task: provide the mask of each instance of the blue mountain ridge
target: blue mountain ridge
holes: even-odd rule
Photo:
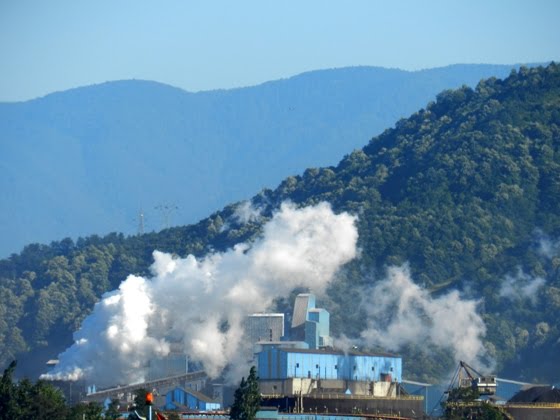
[[[442,90],[463,85],[474,86],[481,78],[507,76],[514,65],[458,65],[412,72],[372,67],[356,67],[314,71],[252,87],[192,93],[153,81],[128,80],[109,82],[55,93],[26,102],[0,103],[0,192],[0,257],[19,251],[24,244],[117,231],[131,234],[137,231],[140,210],[144,212],[146,230],[158,230],[166,226],[192,223],[231,202],[247,198],[263,188],[275,186],[288,175],[297,174],[310,167],[334,165],[342,156],[363,145],[373,136],[422,107]]]

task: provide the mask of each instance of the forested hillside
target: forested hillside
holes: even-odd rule
[[[153,249],[184,255],[202,256],[209,250],[222,250],[254,237],[279,204],[288,199],[302,206],[328,200],[336,211],[348,211],[358,215],[360,258],[348,264],[338,281],[331,286],[329,307],[333,332],[354,335],[362,328],[363,316],[354,308],[356,291],[370,279],[383,277],[387,266],[408,263],[414,280],[437,296],[452,289],[460,289],[465,297],[480,299],[479,310],[487,326],[486,345],[501,375],[528,380],[555,381],[559,379],[560,330],[560,66],[552,64],[545,68],[521,69],[503,80],[493,78],[482,81],[475,87],[444,91],[423,109],[372,139],[367,146],[344,157],[337,166],[307,169],[303,175],[286,178],[275,190],[264,189],[251,200],[251,207],[260,211],[259,217],[241,217],[243,206],[233,204],[194,225],[133,237],[114,234],[103,237],[93,236],[73,242],[69,239],[47,245],[28,245],[22,252],[0,262],[0,366],[14,357],[22,358],[26,373],[37,374],[45,360],[54,356],[70,343],[72,334],[102,292],[115,288],[128,273],[147,273]],[[449,355],[422,342],[402,348],[406,377],[430,380],[449,371],[453,362]]]
[[[481,78],[508,75],[511,65],[457,65],[443,68],[411,72],[394,69],[363,67],[316,71],[248,88],[191,93],[159,83],[135,80],[112,82],[65,91],[21,103],[0,103],[0,168],[3,175],[0,179],[0,258],[19,251],[25,244],[111,232],[136,233],[140,222],[139,212],[144,212],[145,231],[156,231],[166,226],[191,224],[234,201],[248,198],[262,188],[276,185],[287,176],[300,173],[308,167],[333,165],[346,153],[364,144],[365,140],[419,109],[443,89],[476,84]]]

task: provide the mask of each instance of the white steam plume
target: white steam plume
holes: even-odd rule
[[[354,217],[346,213],[335,215],[327,203],[296,210],[294,205],[284,204],[272,220],[265,225],[262,238],[251,245],[241,244],[226,252],[213,254],[200,261],[191,255],[182,260],[160,252],[154,252],[153,277],[149,279],[129,275],[116,291],[105,294],[75,336],[76,343],[59,356],[60,364],[43,378],[74,379],[83,378],[100,386],[139,382],[145,378],[145,365],[151,358],[168,354],[170,342],[182,342],[185,351],[192,359],[200,361],[208,374],[215,377],[230,363],[245,368],[239,361],[243,333],[242,322],[246,314],[267,310],[275,298],[286,296],[296,287],[306,287],[321,295],[338,269],[356,255],[357,230]]]
[[[537,237],[536,241],[536,245],[537,253],[545,258],[550,259],[560,255],[560,240],[555,240],[551,238],[540,229],[536,229],[533,234]]]
[[[415,284],[411,279],[408,266],[389,268],[387,277],[375,285],[364,300],[365,309],[368,316],[368,328],[360,334],[367,345],[380,346],[397,352],[402,346],[412,343],[424,343],[442,348],[451,348],[456,360],[482,363],[481,358],[487,354],[481,339],[486,331],[485,324],[476,311],[477,301],[461,299],[458,290],[439,297],[432,297],[428,291]]]
[[[234,212],[233,216],[238,223],[245,224],[252,221],[258,221],[261,217],[261,209],[254,207],[251,201],[244,201],[237,206]]]
[[[533,305],[537,303],[538,292],[546,283],[544,278],[540,277],[533,277],[523,272],[524,271],[520,268],[515,276],[507,276],[501,286],[500,291],[500,296],[512,300],[518,299],[521,300],[525,299],[530,300]]]

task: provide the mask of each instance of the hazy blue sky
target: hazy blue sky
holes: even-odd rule
[[[168,1],[118,0],[0,0],[0,100],[20,100],[40,96],[53,91],[110,80],[137,78],[155,80],[193,91],[252,85],[316,69],[361,65],[420,69],[458,63],[511,63],[560,60],[560,0],[518,0],[390,0],[348,1],[307,0],[203,1],[172,0]]]

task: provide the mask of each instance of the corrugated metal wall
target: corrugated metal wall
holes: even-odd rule
[[[220,409],[220,403],[207,402],[199,399],[187,391],[181,388],[175,388],[166,394],[166,407],[172,410],[173,404],[177,404],[188,407],[189,409],[196,410],[206,411],[207,410],[216,410]]]
[[[398,357],[365,355],[345,355],[324,353],[302,352],[293,352],[286,349],[270,348],[260,353],[258,359],[258,374],[261,379],[282,379],[293,378],[332,379],[362,381],[375,381],[388,380],[401,382],[402,376],[402,359]]]

